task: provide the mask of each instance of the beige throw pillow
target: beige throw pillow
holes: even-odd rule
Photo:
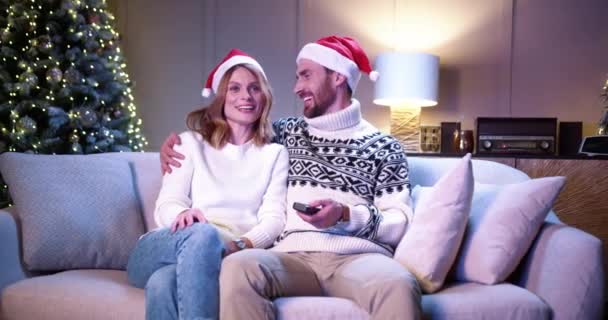
[[[493,185],[476,183],[471,210],[471,214],[461,249],[454,271],[456,280],[465,281],[472,281],[485,284],[494,284],[505,281],[515,269],[528,250],[532,243],[565,182],[565,177],[547,177],[506,185]]]
[[[402,240],[397,247],[394,258],[415,275],[424,292],[431,293],[440,289],[455,259],[461,243],[469,214],[474,184],[471,160],[471,155],[467,154],[453,169],[448,172],[432,187],[415,187],[413,192],[414,208],[414,218]]]

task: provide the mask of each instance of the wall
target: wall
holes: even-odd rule
[[[360,41],[372,59],[381,52],[392,50],[419,50],[439,55],[441,60],[439,106],[422,110],[421,123],[433,125],[445,121],[461,121],[464,128],[472,129],[477,116],[524,116],[557,117],[563,121],[585,121],[586,133],[592,133],[602,111],[599,96],[603,83],[608,75],[608,39],[605,35],[608,0],[388,0],[333,0],[329,1],[307,0],[205,0],[148,1],[142,0],[110,0],[109,5],[116,14],[131,77],[137,83],[134,91],[138,109],[144,121],[144,132],[150,141],[149,150],[157,150],[168,132],[184,130],[184,115],[206,102],[200,96],[200,91],[209,70],[231,47],[238,47],[255,56],[264,67],[273,85],[276,101],[272,114],[273,118],[300,114],[300,106],[292,91],[297,50],[304,44],[330,34],[351,35]],[[372,104],[373,86],[366,78],[360,82],[356,95],[362,103],[364,116],[382,130],[389,131],[390,109]]]

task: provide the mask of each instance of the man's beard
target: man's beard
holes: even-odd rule
[[[332,94],[332,89],[329,83],[325,82],[321,88],[316,92],[319,94],[312,94],[314,104],[309,108],[304,108],[304,115],[308,118],[315,118],[326,114],[327,111],[334,102],[335,100],[335,93]],[[326,78],[326,81],[329,81],[329,78]]]

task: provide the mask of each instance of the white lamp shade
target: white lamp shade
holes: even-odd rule
[[[376,59],[375,70],[379,72],[379,76],[375,84],[375,95],[374,104],[396,107],[422,107],[433,106],[437,104],[438,98],[439,57],[430,54],[413,52],[403,53],[392,52],[380,54]]]

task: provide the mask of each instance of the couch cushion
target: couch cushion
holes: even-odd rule
[[[53,275],[33,278],[18,282],[6,288],[3,292],[0,318],[7,320],[34,319],[66,319],[144,319],[145,312],[144,291],[130,286],[127,281],[126,272],[114,270],[72,270]],[[423,296],[422,303],[425,319],[549,319],[551,314],[548,306],[538,297],[522,288],[506,283],[490,286],[472,283],[460,283],[449,285],[435,294]],[[290,297],[275,300],[278,318],[282,320],[311,319],[369,319],[369,315],[350,300],[338,298],[314,297]]]
[[[110,159],[78,155],[40,155],[16,153],[5,153],[0,158],[0,169],[10,189],[11,195],[17,207],[17,214],[20,221],[23,243],[23,259],[28,270],[61,270],[83,268],[121,269],[125,267],[131,250],[138,238],[144,231],[139,205],[133,186],[133,178],[128,161],[121,159]]]
[[[436,293],[423,295],[422,300],[424,319],[457,319],[490,319],[539,320],[552,318],[550,308],[539,298],[525,289],[506,283],[491,286],[473,283],[453,283]],[[340,298],[312,297],[291,297],[274,300],[279,320],[297,320],[314,319],[318,320],[341,319],[369,319],[369,315],[352,301]]]
[[[514,184],[504,185],[475,184],[475,188],[469,221],[459,256],[455,265],[455,278],[460,281],[472,281],[487,284],[493,284],[503,282],[515,269],[531,245],[559,193],[565,182],[565,177],[548,177],[536,179]]]
[[[453,320],[464,319],[496,319],[539,320],[551,318],[551,310],[539,297],[524,289],[511,284],[504,283],[491,286],[473,283],[457,283],[451,284],[435,294],[423,296],[422,303],[425,318],[434,320],[447,319]]]
[[[368,313],[359,307],[353,302],[347,299],[332,297],[289,297],[285,298],[280,298],[274,301],[278,320],[302,320],[313,319],[317,320],[332,319],[360,319],[362,320],[369,319]]]
[[[8,287],[3,291],[1,301],[2,305],[0,318],[7,320],[37,319],[54,320],[75,320],[88,319],[92,320],[121,319],[144,319],[145,312],[144,291],[128,285],[126,272],[115,270],[72,270],[48,276],[35,277],[18,282]]]
[[[453,169],[449,171],[432,187],[426,187],[416,186],[413,191],[414,209],[414,217],[405,235],[396,248],[394,258],[415,275],[424,292],[431,293],[440,289],[457,255],[468,220],[473,192],[473,174],[471,164],[471,155],[467,154]]]

